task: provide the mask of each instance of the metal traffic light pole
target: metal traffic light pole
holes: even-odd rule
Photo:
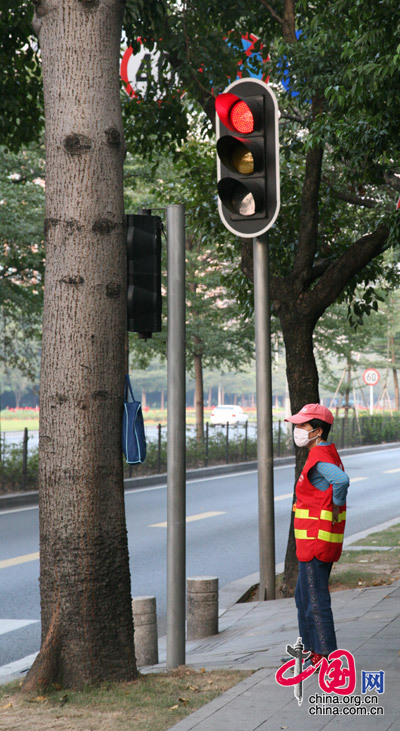
[[[275,599],[275,541],[274,518],[273,446],[272,403],[271,354],[270,304],[269,287],[269,261],[268,232],[263,236],[253,238],[254,294],[256,359],[257,428],[258,492],[260,581],[259,600]]]
[[[168,413],[167,442],[167,668],[171,669],[185,664],[185,598],[186,564],[186,482],[185,444],[186,426],[185,348],[185,209],[183,205],[168,205],[167,210],[168,311],[167,374]]]
[[[279,113],[277,100],[271,88],[262,79],[242,78],[235,81],[216,97],[217,181],[219,215],[225,227],[238,236],[253,240],[254,272],[254,295],[256,346],[257,429],[259,526],[260,589],[258,597],[262,600],[275,598],[275,556],[273,470],[273,446],[270,321],[268,232],[278,216],[280,203],[279,148]]]

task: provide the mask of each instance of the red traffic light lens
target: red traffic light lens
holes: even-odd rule
[[[215,102],[216,113],[224,126],[231,131],[243,134],[250,134],[260,127],[262,116],[262,108],[259,102],[255,98],[249,99],[248,103],[234,94],[227,92],[217,96]]]
[[[232,108],[230,114],[230,120],[235,130],[243,134],[251,134],[254,130],[254,116],[250,108],[246,102],[239,100]]]

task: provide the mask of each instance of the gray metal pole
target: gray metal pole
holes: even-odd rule
[[[168,205],[167,209],[168,315],[167,376],[168,385],[167,468],[167,668],[171,669],[185,664],[185,591],[186,573],[185,569],[186,509],[185,479],[186,475],[185,446],[186,424],[185,349],[185,210],[183,205]]]
[[[253,239],[254,277],[255,339],[256,343],[256,378],[257,400],[257,443],[258,477],[259,528],[260,585],[259,600],[275,599],[275,541],[274,518],[272,402],[271,353],[269,279],[269,264],[268,233],[263,237]]]

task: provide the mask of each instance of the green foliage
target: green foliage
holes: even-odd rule
[[[22,442],[19,444],[12,444],[6,443],[0,444],[1,457],[0,462],[0,489],[2,493],[16,492],[23,489],[23,470],[22,447]],[[26,485],[25,489],[29,491],[37,489],[38,475],[38,448],[28,451],[27,466]]]
[[[147,95],[140,103],[127,101],[126,106],[135,117],[132,139],[147,140],[142,152],[155,158],[159,150],[173,150],[172,164],[180,166],[179,159],[188,154],[179,140],[212,135],[210,121],[214,115],[213,97],[236,76],[239,61],[243,54],[239,38],[242,33],[251,32],[257,35],[270,56],[266,66],[281,109],[280,132],[281,154],[281,212],[270,234],[271,269],[274,276],[289,277],[299,248],[299,221],[306,213],[302,197],[307,151],[318,146],[325,148],[319,199],[319,234],[314,263],[336,264],[355,240],[373,231],[384,221],[389,230],[385,248],[398,246],[400,221],[394,205],[400,190],[399,165],[399,103],[399,26],[392,20],[398,16],[394,0],[368,4],[357,2],[348,7],[344,0],[318,0],[310,5],[305,0],[296,4],[296,27],[299,31],[297,43],[282,38],[282,28],[264,4],[254,1],[236,4],[234,17],[230,2],[180,4],[165,1],[146,5],[146,11],[127,14],[125,27],[130,38],[141,35],[150,48],[156,46],[169,62],[173,74],[150,82]],[[342,300],[348,302],[350,322],[361,324],[364,315],[379,306],[374,291],[378,278],[388,287],[398,286],[397,253],[390,260],[378,255],[361,271],[348,282],[344,272]],[[182,185],[189,199],[199,178],[208,183],[208,192],[203,195],[203,212],[210,222],[216,220],[215,169],[209,177],[192,161],[192,178],[190,182],[182,174]],[[237,266],[232,281],[237,289],[237,298],[248,315],[252,311],[251,289]],[[169,116],[167,109],[170,103],[158,102],[157,124],[148,124],[155,109],[152,99],[165,93],[175,100]],[[296,96],[290,94],[279,84],[287,73]],[[239,245],[231,243],[236,252],[237,265]],[[243,76],[249,71],[242,67]]]
[[[43,106],[40,62],[38,53],[37,40],[33,37],[32,22],[34,2],[18,2],[14,0],[3,0],[0,16],[0,34],[2,40],[0,46],[0,143],[16,150],[21,146],[38,139],[43,127]]]
[[[213,145],[207,140],[199,140],[192,138],[175,153],[161,157],[151,171],[145,166],[143,185],[136,187],[136,171],[144,169],[141,157],[129,155],[126,171],[126,197],[131,208],[139,208],[146,200],[146,206],[158,213],[166,206],[179,203],[185,205],[186,217],[186,246],[187,366],[192,370],[194,355],[201,355],[204,367],[213,368],[228,367],[232,370],[242,370],[253,356],[254,346],[254,335],[252,323],[247,312],[238,303],[237,280],[240,251],[237,242],[230,237],[220,222],[216,209],[216,200],[214,194],[214,211],[210,206],[210,191],[213,185],[215,161]],[[156,335],[148,343],[131,338],[132,366],[145,367],[154,355],[162,359],[166,356],[166,330]],[[251,289],[249,281],[242,278],[242,288]],[[166,270],[165,246],[162,270]],[[167,285],[165,275],[163,283],[167,294]]]
[[[41,317],[43,298],[44,258],[43,224],[44,208],[44,168],[43,149],[39,146],[30,146],[15,154],[0,146],[0,307],[2,331],[2,348],[0,352],[0,364],[7,368],[16,367],[33,378],[35,374],[35,362],[41,330]]]

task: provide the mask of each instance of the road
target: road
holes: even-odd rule
[[[201,479],[187,483],[187,575],[216,575],[221,586],[258,570],[257,495],[257,472],[249,472]],[[40,605],[38,579],[38,508],[26,508],[0,512],[0,667],[37,651],[40,643]],[[166,485],[162,485],[126,492],[126,510],[133,596],[156,595],[159,635],[166,633]],[[400,515],[400,448],[346,455],[343,460],[351,479],[346,537]],[[275,467],[275,496],[276,562],[284,560],[289,525],[293,475],[293,465]]]

